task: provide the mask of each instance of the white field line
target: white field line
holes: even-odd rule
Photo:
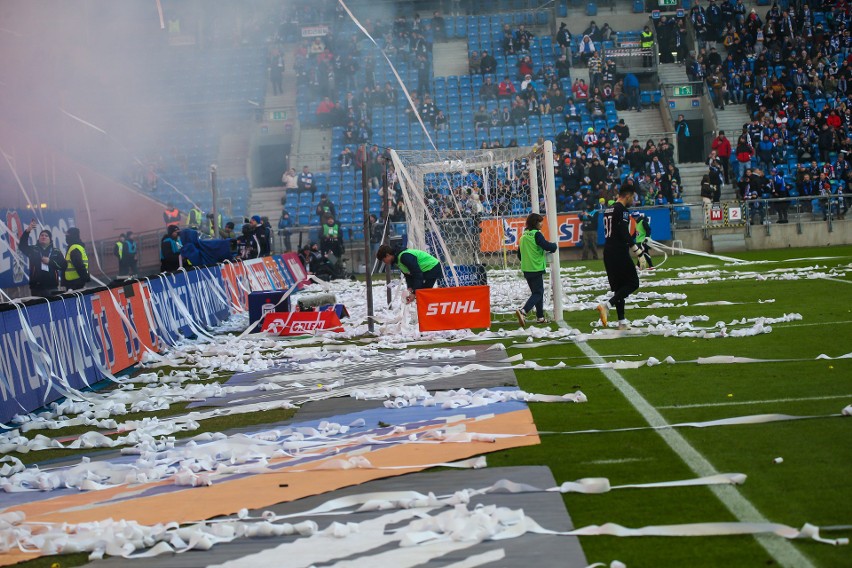
[[[837,282],[848,284],[852,284],[852,280],[845,280],[837,278],[825,276],[822,276],[821,279],[834,281]]]
[[[638,462],[647,461],[651,461],[653,458],[623,458],[619,459],[606,459],[583,462],[581,463],[585,464],[604,465],[617,464],[621,464]]]
[[[657,430],[660,436],[681,458],[694,473],[701,477],[715,475],[719,473],[709,461],[697,450],[676,430],[665,427],[670,425],[655,408],[615,370],[607,368],[600,369],[610,382],[616,387],[651,426],[662,429]],[[734,516],[738,521],[763,523],[770,522],[732,485],[708,487]],[[756,535],[754,539],[782,566],[793,568],[803,568],[814,567],[813,563],[788,541],[765,535]],[[580,342],[576,344],[596,365],[604,362],[600,355],[586,342]]]
[[[744,405],[751,405],[775,403],[798,402],[819,400],[848,399],[852,399],[852,394],[847,395],[839,395],[791,398],[786,398],[762,400],[727,402],[677,405],[669,405],[656,407],[660,410],[694,408],[717,407]]]

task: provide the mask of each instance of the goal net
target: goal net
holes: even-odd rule
[[[550,242],[558,241],[552,143],[546,140],[542,147],[523,147],[474,150],[423,151],[391,150],[391,156],[406,208],[408,247],[426,250],[441,260],[445,273],[441,286],[490,285],[492,317],[498,321],[514,318],[514,310],[522,306],[531,293],[521,270],[517,248],[527,217],[532,211],[546,216],[543,232]],[[545,285],[545,309],[555,321],[562,321],[562,298],[558,253],[548,257],[549,286]]]

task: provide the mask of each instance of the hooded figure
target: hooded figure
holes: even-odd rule
[[[79,228],[74,227],[67,229],[66,238],[67,249],[65,257],[67,264],[64,272],[63,279],[65,287],[69,290],[81,289],[91,280],[88,268],[89,268],[88,258],[85,247],[81,239]]]
[[[177,271],[180,267],[180,259],[182,244],[180,237],[180,228],[174,224],[168,226],[166,233],[161,240],[161,246],[160,255],[161,263],[160,272],[166,272]]]
[[[232,258],[231,247],[231,241],[228,239],[200,239],[200,232],[193,229],[184,229],[181,233],[181,255],[185,261],[190,266],[211,266],[228,259]]]
[[[22,233],[19,244],[19,250],[29,259],[29,282],[32,296],[47,297],[54,295],[60,284],[60,276],[65,270],[67,263],[61,251],[53,246],[52,234],[48,229],[44,229],[40,232],[35,246],[29,243],[30,232],[36,228],[36,221],[33,221]]]

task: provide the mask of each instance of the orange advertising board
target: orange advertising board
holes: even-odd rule
[[[129,286],[93,293],[91,297],[93,318],[104,349],[104,364],[113,372],[125,369],[137,363],[140,359],[145,348],[159,350],[156,340],[149,327],[142,298],[142,287],[136,282]],[[119,313],[119,308],[123,311],[124,319]]]
[[[239,306],[242,310],[246,310],[248,305],[248,290],[250,287],[245,273],[245,269],[242,263],[229,263],[222,264],[221,271],[224,285],[230,301],[233,306]]]
[[[464,286],[457,287],[422,289],[416,291],[417,307],[419,326],[420,331],[435,331],[459,329],[489,328],[491,323],[490,306],[490,286]]]
[[[498,252],[504,250],[517,250],[520,237],[524,230],[526,220],[525,216],[497,219],[485,219],[480,222],[481,231],[480,238],[480,252]],[[557,224],[558,238],[554,239],[549,235],[546,221],[543,227],[542,232],[546,239],[552,242],[557,242],[559,247],[576,247],[581,239],[581,222],[578,215],[574,214],[557,215]]]

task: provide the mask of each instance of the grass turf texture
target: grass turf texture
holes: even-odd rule
[[[600,355],[635,354],[634,360],[672,356],[679,362],[722,354],[764,359],[780,358],[806,361],[723,365],[676,364],[618,371],[670,423],[707,420],[766,413],[801,415],[836,415],[852,398],[798,401],[803,397],[852,395],[852,359],[815,360],[821,352],[835,357],[849,352],[852,321],[847,283],[821,279],[781,280],[741,280],[660,288],[653,282],[674,277],[676,271],[662,270],[643,276],[640,290],[685,293],[690,306],[648,310],[628,304],[627,317],[698,315],[711,316],[703,326],[746,317],[778,317],[786,313],[801,313],[802,321],[776,324],[770,334],[738,338],[703,339],[680,337],[643,336],[589,342]],[[770,521],[799,527],[806,522],[823,526],[850,524],[845,504],[852,502],[852,489],[847,482],[852,462],[852,418],[821,418],[789,422],[678,430],[718,471],[747,473],[748,481],[737,489]],[[655,431],[642,431],[542,436],[542,445],[512,450],[489,456],[490,467],[548,463],[559,483],[584,477],[608,477],[614,485],[690,478],[695,476]],[[565,500],[576,526],[614,522],[630,527],[665,524],[736,520],[707,487],[668,489],[619,490],[603,495],[565,495]],[[580,387],[590,399],[582,405],[530,404],[539,431],[568,431],[647,426],[644,419],[598,369],[545,371],[516,370],[522,390],[559,395]],[[640,538],[586,537],[580,539],[590,562],[620,560],[630,566],[764,566],[776,563],[753,537]],[[670,257],[663,269],[715,265],[727,271],[756,271],[766,274],[775,269],[814,266],[847,266],[852,259],[852,247],[825,249],[770,251],[734,255],[745,260],[805,260],[733,267],[705,258],[685,256]],[[794,544],[817,566],[849,566],[850,549],[797,540]],[[577,346],[567,344],[522,350],[523,358],[553,365],[561,357],[571,366],[585,363]],[[568,324],[588,333],[597,312],[565,312]],[[717,306],[691,306],[695,303],[722,300],[744,304]],[[831,537],[852,536],[849,529],[825,534]],[[724,404],[777,399],[792,400],[751,404]],[[721,404],[717,406],[680,408],[675,405]],[[806,260],[818,256],[836,256],[831,260]],[[782,465],[773,463],[774,457],[784,457]],[[758,300],[776,299],[773,303],[757,304]],[[588,266],[602,270],[602,262]]]
[[[764,413],[823,415],[837,413],[850,399],[798,400],[803,397],[852,395],[852,360],[814,360],[821,352],[835,357],[849,351],[852,314],[848,300],[849,284],[827,280],[758,281],[754,279],[661,287],[653,283],[678,276],[672,268],[707,266],[733,272],[768,272],[782,268],[847,265],[852,259],[852,247],[761,251],[727,256],[777,262],[737,267],[702,257],[673,256],[655,273],[642,273],[642,291],[686,293],[689,307],[647,309],[628,304],[627,317],[698,315],[711,316],[701,326],[748,317],[778,317],[786,313],[801,313],[802,321],[775,324],[771,334],[740,338],[708,339],[644,336],[589,342],[600,355],[634,354],[637,360],[672,355],[678,362],[715,355],[808,360],[792,362],[721,365],[676,364],[618,372],[672,423],[707,420]],[[820,526],[849,525],[846,509],[852,494],[846,479],[852,465],[852,418],[820,418],[790,422],[680,430],[681,434],[721,472],[743,472],[750,477],[738,490],[769,520],[799,527],[807,521]],[[542,435],[542,444],[488,455],[489,467],[548,464],[559,483],[586,477],[608,477],[613,485],[684,479],[696,477],[654,430],[568,435]],[[516,370],[522,390],[559,395],[582,388],[590,400],[583,404],[530,404],[539,431],[569,431],[647,426],[643,418],[598,369]],[[603,495],[565,495],[565,501],[576,526],[614,522],[630,527],[697,522],[736,520],[707,487],[619,490]],[[776,563],[752,536],[731,537],[641,538],[585,537],[581,540],[589,562],[620,560],[630,566],[768,566]],[[550,366],[563,359],[570,367],[590,363],[572,343],[512,351],[513,337],[502,341],[512,353]],[[805,541],[794,543],[817,566],[847,566],[851,549]],[[270,423],[283,418],[280,414],[256,413],[202,421],[200,429],[185,435]],[[75,566],[87,563],[85,554],[37,559],[20,566]],[[594,310],[564,313],[569,325],[588,333],[598,314]],[[676,405],[734,403],[792,398],[785,402],[680,408]],[[46,451],[20,456],[26,462],[60,456]],[[722,300],[748,303],[726,306],[693,306],[697,303]],[[160,417],[185,413],[184,404],[156,413]],[[602,272],[602,260],[571,264]],[[852,536],[852,530],[828,532],[829,537]],[[818,256],[834,256],[832,260],[806,260]],[[773,464],[772,458],[783,456],[784,464]],[[757,300],[775,299],[774,303],[757,304]]]

